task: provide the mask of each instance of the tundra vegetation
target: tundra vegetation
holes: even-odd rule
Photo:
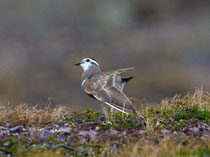
[[[194,93],[190,93],[183,96],[176,95],[174,98],[169,98],[162,100],[160,104],[139,103],[138,114],[128,115],[118,112],[114,112],[108,111],[108,116],[98,112],[88,109],[86,111],[76,112],[71,111],[68,107],[60,106],[53,108],[48,105],[43,108],[38,105],[33,107],[26,104],[22,104],[12,107],[2,106],[0,109],[0,156],[14,156],[23,157],[28,156],[33,157],[44,156],[48,157],[59,156],[114,156],[127,157],[131,156],[172,157],[182,156],[186,157],[193,156],[210,156],[210,93],[197,89]]]

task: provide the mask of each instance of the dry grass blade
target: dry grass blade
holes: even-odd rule
[[[63,106],[58,106],[53,109],[52,110],[49,106],[44,108],[45,109],[38,109],[37,106],[33,107],[26,104],[21,104],[13,108],[9,107],[2,107],[0,111],[0,116],[1,114],[0,121],[1,122],[7,122],[11,124],[17,124],[28,125],[26,124],[33,125],[38,125],[56,122],[63,118],[71,115],[71,111],[67,107]]]
[[[187,157],[191,157],[195,156],[195,153],[200,155],[201,157],[203,153],[202,150],[201,152],[202,148],[206,149],[210,147],[210,140],[208,139],[207,139],[202,142],[202,146],[198,144],[194,143],[193,139],[192,141],[191,139],[191,144],[184,146],[180,143],[176,143],[171,136],[167,136],[163,138],[158,144],[151,140],[149,142],[147,139],[143,138],[138,141],[138,142],[130,144],[125,148],[123,148],[119,151],[119,155],[117,156],[124,157],[149,157],[180,157],[178,156]]]

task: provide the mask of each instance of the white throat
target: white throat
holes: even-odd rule
[[[86,71],[89,70],[92,65],[89,63],[83,63],[85,64],[81,64],[81,66],[85,72]]]

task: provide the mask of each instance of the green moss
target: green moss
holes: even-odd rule
[[[210,111],[205,110],[203,109],[201,110],[196,107],[197,108],[188,108],[188,111],[183,111],[173,116],[174,119],[178,121],[181,120],[187,120],[192,119],[199,120],[203,121],[202,120],[208,123],[210,119]]]
[[[7,141],[1,148],[0,146],[0,150],[2,150],[7,153],[9,154],[13,154],[16,153],[17,149],[19,148],[18,141],[15,139],[17,138],[15,138],[11,136],[12,137],[8,137],[7,140]]]
[[[191,154],[194,156],[205,157],[206,155],[206,157],[210,155],[210,148],[199,147]]]
[[[48,149],[45,149],[47,148],[41,145],[37,145],[29,147],[28,151],[33,152],[42,152]]]

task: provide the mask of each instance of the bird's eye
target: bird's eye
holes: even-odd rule
[[[86,62],[90,62],[89,58],[88,60],[87,58]]]

